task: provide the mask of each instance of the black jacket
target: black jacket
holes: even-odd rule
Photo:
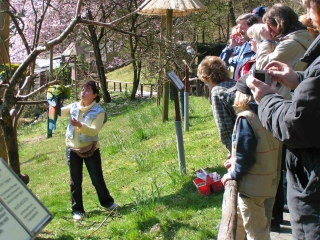
[[[288,202],[294,239],[319,239],[320,231],[320,141],[320,59],[320,35],[306,52],[306,59],[309,63],[309,67],[303,72],[296,72],[301,81],[297,88],[295,89],[292,100],[284,100],[279,94],[271,94],[262,98],[258,109],[259,117],[264,127],[271,131],[275,137],[288,146],[286,161],[288,186],[287,187]]]

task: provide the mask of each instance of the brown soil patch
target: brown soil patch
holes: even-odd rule
[[[38,142],[43,140],[46,139],[46,135],[42,135],[44,136],[39,136],[32,138],[22,141],[23,144],[28,144]]]

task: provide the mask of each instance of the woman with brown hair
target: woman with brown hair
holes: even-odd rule
[[[66,133],[66,148],[67,162],[69,166],[70,174],[70,186],[73,221],[80,221],[84,216],[85,212],[83,204],[82,196],[83,162],[85,164],[91,179],[91,181],[96,190],[99,201],[102,207],[112,210],[118,207],[119,205],[115,203],[107,188],[103,177],[101,156],[99,148],[98,135],[99,131],[107,120],[106,112],[97,104],[100,100],[98,87],[94,81],[87,81],[82,87],[80,102],[73,103],[61,109],[61,116],[70,118]]]
[[[234,93],[226,93],[226,90],[234,86],[235,85],[235,81],[229,78],[229,73],[227,67],[223,61],[219,57],[213,56],[206,56],[199,65],[197,74],[199,79],[209,86],[208,87],[211,91],[211,101],[213,114],[222,144],[223,143],[230,153],[231,147],[231,137],[236,115],[232,106],[234,98]]]
[[[260,33],[264,40],[259,45],[256,63],[257,69],[262,69],[270,62],[276,60],[287,64],[295,70],[300,71],[304,70],[308,65],[300,60],[314,39],[303,24],[299,21],[298,16],[293,9],[286,5],[278,3],[267,9],[267,11],[263,17],[263,20],[266,26],[262,30]],[[285,99],[291,99],[290,91],[280,85],[279,92]],[[278,41],[277,45],[274,44],[274,41]]]

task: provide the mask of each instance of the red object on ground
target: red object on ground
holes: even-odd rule
[[[198,172],[205,174],[205,180],[198,178],[194,179],[193,181],[198,190],[201,196],[202,195],[209,195],[212,193],[216,193],[221,191],[225,188],[224,187],[220,179],[216,181],[208,175],[204,169],[200,169],[200,171]]]
[[[213,182],[211,185],[213,192],[216,192],[214,193],[222,191],[224,188],[223,184],[222,184],[221,180],[220,180]]]
[[[194,183],[198,190],[201,196],[202,195],[209,195],[211,194],[211,190],[210,185],[206,185],[205,181],[199,178],[197,178],[193,180]]]

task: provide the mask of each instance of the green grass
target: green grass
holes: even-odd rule
[[[181,176],[179,170],[174,121],[174,104],[170,101],[169,121],[162,123],[161,106],[156,106],[155,99],[138,99],[132,102],[128,101],[123,94],[114,93],[111,103],[103,105],[108,114],[108,121],[99,134],[104,175],[108,188],[115,200],[122,207],[114,214],[104,210],[99,204],[96,193],[92,185],[86,169],[84,167],[83,196],[86,216],[83,222],[73,223],[70,211],[69,175],[65,157],[65,131],[68,119],[58,119],[57,126],[52,138],[46,139],[46,122],[39,122],[32,126],[20,128],[18,132],[19,140],[19,151],[21,162],[21,172],[29,175],[31,180],[28,186],[53,215],[53,219],[40,234],[37,239],[214,239],[217,235],[216,225],[219,223],[221,215],[222,193],[201,197],[192,181],[196,176],[194,172],[201,168],[206,168],[211,172],[215,171],[221,174],[225,172],[223,165],[226,154],[226,150],[219,141],[217,129],[215,127],[209,102],[204,97],[190,97],[190,126],[189,131],[183,131],[184,144],[187,173]]]
[[[133,80],[133,69],[132,64],[130,64],[126,66],[111,72],[107,73],[106,76],[108,80],[115,80],[127,82],[132,82]],[[142,69],[141,76],[141,82],[144,83],[150,83],[150,81],[154,83],[155,83],[157,79],[150,79],[145,78],[145,74],[144,69]]]
[[[119,81],[132,83],[133,81],[133,69],[132,64],[129,64],[129,65],[116,70],[106,74],[107,80],[112,81]],[[140,79],[140,83],[147,84],[153,83],[153,84],[157,83],[157,79],[153,78],[147,77],[143,71],[145,70],[143,68],[141,74]],[[150,92],[150,85],[144,85],[143,90],[144,91]],[[112,89],[110,90],[112,91],[114,87],[114,83],[110,82],[108,84],[108,89]],[[132,89],[132,84],[127,84],[127,95]],[[120,90],[119,84],[120,83],[116,83],[116,90]],[[123,91],[125,91],[125,86],[123,83],[122,86]],[[157,89],[153,89],[154,92]]]

